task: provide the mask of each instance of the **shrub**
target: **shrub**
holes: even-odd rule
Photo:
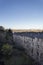
[[[12,54],[12,46],[8,44],[4,44],[2,47],[1,51],[2,51],[4,56],[7,58]]]

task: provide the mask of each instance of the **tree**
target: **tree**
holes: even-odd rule
[[[8,29],[6,32],[6,43],[12,44],[13,42],[13,34],[11,29]]]
[[[3,26],[0,26],[0,31],[4,31],[5,30]]]
[[[5,30],[3,26],[0,26],[0,50],[2,46],[4,44],[6,39],[5,40],[6,33],[5,35]],[[0,52],[1,52],[2,51],[0,51]]]

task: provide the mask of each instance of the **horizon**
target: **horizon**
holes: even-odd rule
[[[0,26],[1,27],[5,28],[3,29],[7,29],[18,30],[43,30],[43,29],[40,29],[32,28],[28,29],[30,28],[26,29],[25,27],[25,29],[21,29],[11,28],[7,28],[3,26]]]
[[[39,29],[43,30],[43,0],[0,0],[0,26],[3,26],[5,28],[18,29]]]

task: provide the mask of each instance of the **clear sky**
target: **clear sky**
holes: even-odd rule
[[[5,26],[3,27],[8,28],[21,29],[34,29],[32,28],[37,29],[43,29],[43,0],[0,0],[0,26]]]

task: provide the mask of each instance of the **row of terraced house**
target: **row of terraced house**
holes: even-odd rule
[[[36,38],[33,38],[26,36],[17,35],[13,34],[14,43],[15,41],[17,46],[21,46],[25,48],[26,53],[29,55],[38,62],[41,62],[39,63],[43,64],[43,39],[35,37]]]

